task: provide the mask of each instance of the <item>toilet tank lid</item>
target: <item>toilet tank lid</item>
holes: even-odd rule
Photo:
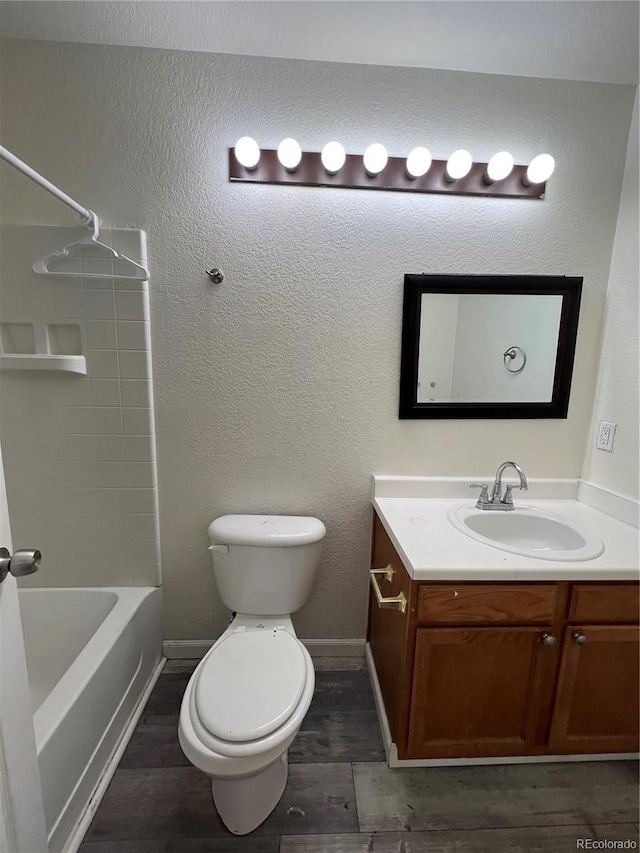
[[[272,546],[284,547],[310,544],[320,540],[326,535],[326,528],[322,521],[314,517],[275,515],[256,515],[237,514],[221,516],[209,524],[208,532],[211,542],[231,545]]]

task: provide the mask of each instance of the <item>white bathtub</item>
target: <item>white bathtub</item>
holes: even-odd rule
[[[63,588],[22,589],[19,593],[37,748],[50,852],[58,853],[65,848],[149,683],[156,673],[162,656],[161,591],[155,588],[114,588],[93,589]]]

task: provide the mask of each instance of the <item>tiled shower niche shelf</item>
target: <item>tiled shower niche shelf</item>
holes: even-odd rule
[[[83,338],[81,326],[77,324],[22,321],[0,322],[0,370],[53,371],[87,375],[86,358],[83,351]]]
[[[62,355],[26,354],[9,354],[1,353],[0,358],[0,370],[57,371],[87,375],[86,356]]]

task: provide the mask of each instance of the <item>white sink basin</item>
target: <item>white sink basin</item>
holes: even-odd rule
[[[519,505],[512,511],[478,510],[475,505],[466,503],[452,507],[447,515],[452,524],[463,533],[478,541],[505,551],[539,559],[562,561],[576,561],[592,559],[603,553],[604,545],[598,536],[577,528],[572,522],[531,506]]]

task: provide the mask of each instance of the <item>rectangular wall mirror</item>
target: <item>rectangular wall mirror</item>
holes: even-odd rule
[[[399,418],[566,418],[568,407],[583,279],[579,277],[503,275],[499,276],[406,274],[404,280],[404,293]]]

